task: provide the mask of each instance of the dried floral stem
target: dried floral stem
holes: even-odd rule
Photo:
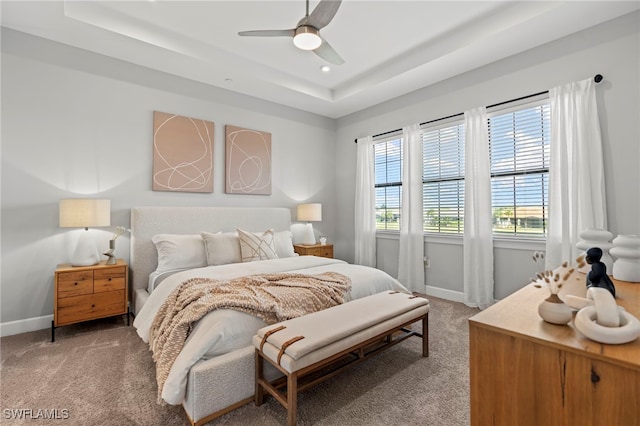
[[[532,285],[537,288],[547,287],[552,295],[557,295],[564,284],[570,277],[576,268],[570,267],[570,262],[566,261],[562,263],[561,267],[555,270],[547,270],[537,273],[535,278],[531,278]],[[544,253],[540,252],[535,252],[533,256],[533,261],[536,263],[544,258]],[[583,261],[582,256],[576,260],[579,266]]]
[[[130,230],[122,226],[118,226],[117,228],[116,226],[116,230],[113,235],[111,239],[114,240],[115,240],[121,235],[125,232],[130,232]]]

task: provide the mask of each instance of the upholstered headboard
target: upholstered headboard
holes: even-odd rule
[[[291,222],[291,211],[287,208],[279,208],[259,207],[255,208],[239,207],[136,207],[131,209],[130,267],[134,309],[136,315],[148,296],[147,289],[149,274],[157,268],[157,252],[152,240],[153,236],[159,234],[199,234],[203,232],[231,232],[239,228],[251,231],[261,231],[271,228],[277,231],[290,230]]]

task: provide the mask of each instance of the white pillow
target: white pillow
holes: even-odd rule
[[[273,229],[269,229],[260,235],[239,229],[237,229],[238,235],[240,242],[241,256],[242,262],[247,262],[261,260],[274,259],[278,257],[275,251],[274,238],[275,240],[275,233]]]
[[[203,241],[200,235],[196,234],[158,234],[152,237],[152,242],[155,244],[158,255],[158,265],[156,271],[165,271],[179,269],[195,268],[207,266],[207,260]]]
[[[215,234],[204,232],[201,235],[204,243],[208,265],[219,265],[242,262],[242,258],[240,246],[240,240],[236,232],[230,233],[221,233],[219,232]],[[280,231],[274,233],[274,242],[275,252],[278,258],[282,258],[298,256],[293,247],[292,235],[290,231]],[[263,233],[253,233],[259,237]]]
[[[278,258],[282,258],[298,256],[298,254],[294,251],[292,235],[291,231],[279,231],[275,232],[275,236],[274,240],[275,250]]]
[[[239,263],[242,261],[241,256],[240,242],[238,236],[235,232],[229,233],[217,233],[215,234],[203,232],[201,235],[204,242],[206,253],[207,264],[211,266],[214,265],[221,265],[235,263]]]

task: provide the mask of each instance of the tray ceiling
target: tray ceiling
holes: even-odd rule
[[[380,1],[344,0],[331,24],[321,30],[322,35],[346,61],[342,66],[331,65],[314,54],[296,49],[288,37],[241,37],[236,34],[243,30],[293,28],[305,13],[305,2],[301,0],[277,1],[87,1],[6,1],[2,2],[2,26],[200,82],[260,98],[332,118],[338,118],[440,81],[639,9],[638,1],[578,1],[556,2],[532,1]],[[330,65],[330,72],[321,71],[322,65]],[[318,0],[310,2],[310,11],[318,4]]]

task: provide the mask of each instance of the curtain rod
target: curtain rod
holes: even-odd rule
[[[548,93],[548,90],[524,96],[501,102],[487,106],[486,108],[491,108],[503,105],[509,103],[518,101]],[[453,118],[464,115],[464,113],[458,113],[447,116],[420,123],[420,126],[448,119]],[[397,132],[403,129],[396,129],[374,135],[371,137],[378,137]],[[594,77],[594,82],[599,83],[603,80],[603,76],[600,74],[596,74]],[[357,143],[357,137],[353,142]]]

